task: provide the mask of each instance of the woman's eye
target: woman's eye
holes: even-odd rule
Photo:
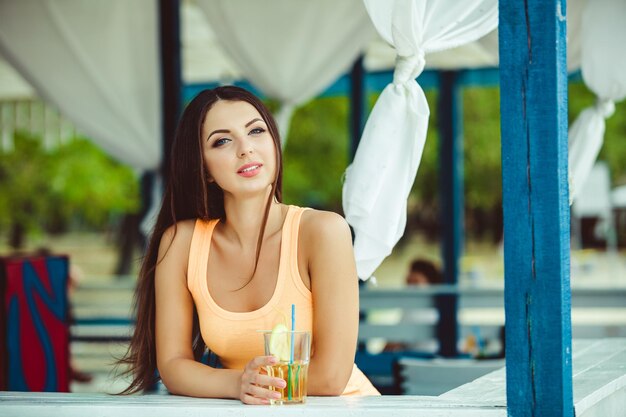
[[[255,128],[251,130],[250,133],[253,134],[257,135],[262,133],[265,132],[265,129],[261,128]]]
[[[229,139],[225,138],[221,138],[215,141],[214,141],[212,146],[215,147],[219,147],[225,144],[230,141]]]

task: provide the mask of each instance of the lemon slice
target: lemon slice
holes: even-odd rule
[[[273,329],[271,334],[269,343],[270,353],[275,356],[281,361],[289,361],[290,357],[290,348],[289,331],[287,327],[283,324],[277,324]]]

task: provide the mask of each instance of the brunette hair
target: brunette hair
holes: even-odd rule
[[[225,219],[223,192],[215,182],[210,181],[203,158],[202,127],[208,112],[218,100],[244,101],[255,107],[266,124],[276,149],[276,174],[267,203],[257,245],[255,268],[250,278],[254,275],[272,199],[282,202],[282,159],[280,139],[276,123],[270,112],[261,100],[246,90],[235,86],[224,86],[200,92],[186,107],[179,121],[172,146],[169,171],[162,203],[141,267],[134,299],[134,310],[136,317],[136,326],[125,356],[118,361],[118,365],[129,365],[122,375],[132,375],[132,382],[121,394],[130,394],[151,389],[160,378],[157,373],[155,330],[155,270],[159,262],[158,253],[160,243],[164,232],[173,225],[175,234],[177,222],[188,219]],[[199,361],[205,350],[205,346],[200,334],[197,314],[194,307],[192,337],[191,341],[195,359]]]
[[[428,260],[424,259],[414,259],[410,266],[410,273],[420,273],[424,275],[428,281],[429,284],[443,284],[443,278],[442,273],[434,263]]]

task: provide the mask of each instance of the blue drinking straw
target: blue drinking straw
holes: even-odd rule
[[[288,399],[291,400],[292,398],[292,389],[293,383],[291,380],[291,374],[293,362],[294,354],[294,342],[295,320],[295,304],[292,304],[291,309],[291,335],[290,356],[290,360],[288,368]]]
[[[295,304],[292,304],[291,309],[291,332],[292,330],[291,337],[291,344],[290,361],[291,365],[293,363],[294,351],[294,340],[295,322]]]

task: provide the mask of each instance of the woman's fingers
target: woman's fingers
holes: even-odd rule
[[[264,370],[263,366],[271,366],[278,362],[277,358],[273,356],[259,356],[250,361],[246,366],[241,378],[241,387],[240,398],[243,403],[248,404],[269,404],[269,399],[275,399],[280,398],[280,393],[270,390],[269,387],[283,388],[287,385],[283,379],[272,377],[266,374],[261,374],[260,371]]]
[[[266,366],[270,366],[278,363],[278,359],[274,356],[258,356],[249,362],[246,367],[246,371],[250,370],[251,371],[258,371],[261,367]]]
[[[259,386],[255,385],[251,385],[248,394],[261,399],[279,399],[281,396],[279,392],[275,391]]]
[[[257,398],[251,395],[246,394],[241,397],[241,399],[242,403],[252,405],[265,405],[270,404],[269,400],[265,398]]]
[[[271,386],[282,389],[286,386],[286,382],[284,379],[273,377],[267,375],[257,374],[253,383],[260,386]]]

